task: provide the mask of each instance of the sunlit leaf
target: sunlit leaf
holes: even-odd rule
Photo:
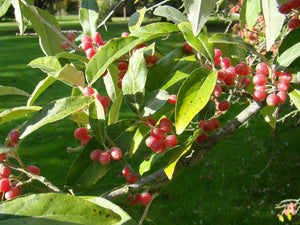
[[[294,90],[288,94],[290,95],[289,96],[292,101],[299,111],[300,111],[300,91],[295,89],[296,90]]]
[[[97,28],[97,23],[99,12],[97,1],[93,0],[82,0],[81,3],[81,5],[79,11],[79,18],[81,25],[83,29],[83,33],[88,35],[91,36],[96,32]]]
[[[24,116],[30,113],[36,112],[40,110],[42,108],[38,106],[19,106],[21,107],[17,107],[2,111],[0,114],[0,124],[2,124],[18,118],[22,116]]]
[[[129,30],[132,32],[140,27],[142,23],[146,12],[146,8],[144,6],[142,9],[138,10],[133,14],[131,15],[129,20],[128,22]]]
[[[96,100],[91,104],[89,106],[89,121],[92,129],[97,140],[103,145],[105,142],[105,134],[106,136],[105,127],[105,113],[103,107],[101,103],[98,99],[94,99]]]
[[[13,87],[8,86],[4,86],[0,85],[0,96],[3,95],[20,95],[29,97],[30,95],[26,92],[20,89]]]
[[[182,22],[188,22],[188,20],[184,14],[182,12],[175,8],[171,6],[167,5],[163,5],[156,8],[153,13],[157,16],[161,16],[166,18],[168,19],[176,24],[178,24]]]

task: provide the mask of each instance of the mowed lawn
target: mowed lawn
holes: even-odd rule
[[[258,114],[231,136],[223,140],[211,150],[203,162],[191,168],[185,168],[167,185],[160,190],[160,194],[155,199],[150,209],[145,224],[167,225],[172,224],[180,225],[203,224],[207,225],[226,224],[236,225],[245,224],[281,224],[275,215],[280,211],[274,209],[275,205],[285,198],[298,198],[300,193],[300,183],[299,179],[300,165],[300,128],[292,125],[300,118],[287,119],[285,124],[279,124],[275,132],[263,121],[262,114]],[[77,147],[80,143],[72,136],[76,125],[68,119],[50,124],[38,130],[25,139],[20,148],[20,153],[27,165],[34,164],[40,167],[43,175],[60,188],[63,188],[68,168],[77,153],[67,154],[66,147]],[[46,75],[36,69],[31,69],[27,64],[32,60],[43,55],[37,42],[39,38],[32,36],[16,36],[16,23],[5,24],[0,23],[0,85],[7,86],[15,86],[32,94],[35,86]],[[104,190],[117,184],[122,184],[125,180],[120,176],[121,164],[112,170],[107,177],[97,183],[97,188],[90,190],[85,194],[101,194],[100,190]],[[37,105],[43,106],[47,101],[61,98],[70,94],[71,89],[56,81],[36,102]],[[124,31],[128,31],[126,23],[122,22],[108,23],[108,31],[100,30],[104,40],[119,36]],[[0,96],[0,111],[16,106],[26,105],[27,98],[18,96]],[[144,210],[143,206],[129,207],[126,203],[126,197],[114,201],[129,212],[138,222]],[[21,124],[25,118],[0,125],[0,140],[2,144],[9,131]],[[183,38],[175,35],[164,41],[163,45],[157,45],[164,51],[182,44]],[[76,21],[69,19],[61,19],[62,29],[80,30],[80,26]],[[221,119],[222,126],[237,114],[240,106],[234,105]],[[297,215],[292,221],[284,224],[300,224],[300,219]]]

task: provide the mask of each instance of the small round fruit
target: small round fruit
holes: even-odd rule
[[[140,195],[140,203],[145,206],[149,204],[150,204],[151,200],[152,199],[151,194],[147,193],[149,192],[145,192],[141,194]]]
[[[3,178],[8,178],[11,174],[11,169],[8,167],[6,167],[2,165],[0,165],[0,176],[1,180]]]
[[[125,167],[122,171],[122,175],[125,177],[127,177],[127,176],[130,172],[128,168]]]
[[[130,202],[130,205],[133,206],[137,205],[140,201],[140,194],[138,193],[134,195],[132,194],[130,194],[127,199],[127,202]]]
[[[269,74],[268,66],[264,63],[261,63],[257,64],[257,65],[255,69],[256,70],[256,74],[267,75]]]
[[[74,137],[77,139],[82,139],[87,136],[88,136],[88,130],[84,127],[79,127],[81,128],[77,128],[74,132]]]
[[[187,52],[191,52],[193,49],[186,41],[183,46],[184,50]]]
[[[18,142],[18,138],[20,133],[20,131],[16,129],[14,129],[10,131],[9,135],[9,139],[12,144],[16,144]]]
[[[226,69],[230,67],[231,66],[231,62],[230,58],[226,57],[224,57],[223,59],[222,57],[221,63],[221,67]]]
[[[291,29],[296,29],[300,27],[300,19],[298,18],[292,18],[288,23],[288,27]]]
[[[172,148],[176,146],[177,142],[177,137],[174,135],[169,135],[167,136],[165,142],[166,140],[166,146],[170,148]]]
[[[278,103],[282,104],[283,103],[286,101],[287,97],[287,93],[282,91],[280,91],[277,93],[278,99]]]
[[[290,7],[296,10],[300,7],[300,0],[288,0],[288,5],[289,3]]]
[[[251,85],[252,81],[250,77],[246,77],[242,80],[241,84],[242,82],[243,87],[249,87]]]
[[[285,83],[279,82],[277,85],[278,90],[280,91],[287,92],[289,89],[289,83]]]
[[[65,41],[61,43],[61,48],[64,50],[68,50],[70,48],[70,44],[67,42]]]
[[[66,36],[69,41],[74,41],[76,38],[75,34],[72,32],[68,32]]]
[[[124,62],[119,62],[117,66],[120,71],[122,70],[126,70],[127,72],[128,67],[128,63]]]
[[[290,5],[288,4],[281,4],[278,9],[279,12],[283,14],[289,14],[290,13],[292,9]]]
[[[220,127],[220,123],[218,119],[214,118],[210,120],[212,121],[214,125],[214,129],[218,129]]]
[[[157,139],[155,138],[150,135],[147,139],[146,137],[145,143],[147,147],[151,148],[152,142]]]
[[[28,166],[27,169],[28,171],[36,175],[40,175],[40,168],[36,166],[32,165],[30,166]]]
[[[284,83],[290,83],[292,79],[292,75],[290,73],[284,72],[279,76],[279,82]]]
[[[278,102],[278,98],[280,98],[274,93],[270,94],[269,94],[266,99],[266,101],[267,105],[271,106],[275,106]]]
[[[7,191],[6,191],[5,195],[5,199],[8,200],[12,199],[18,196],[19,195],[19,191],[18,188],[14,187],[9,187],[11,188]]]
[[[128,37],[129,35],[129,33],[127,32],[123,32],[121,35],[121,37]]]
[[[168,118],[164,118],[160,120],[159,125],[160,126],[160,130],[166,133],[169,133],[172,129],[172,123]]]
[[[199,143],[201,143],[208,139],[208,135],[205,133],[203,134],[198,135],[197,139],[196,137],[196,142]]]
[[[90,159],[93,161],[99,161],[100,154],[104,151],[97,149],[95,150],[93,150],[90,154]]]
[[[86,136],[84,136],[81,141],[81,145],[84,146],[87,144],[92,137],[93,136],[88,135]]]
[[[138,178],[133,175],[134,174],[128,173],[125,179],[127,180],[125,181],[129,184],[132,184],[137,182],[138,180]]]
[[[257,86],[259,86],[266,85],[267,81],[267,77],[266,76],[261,74],[258,74],[254,76],[253,79],[253,83]]]
[[[168,99],[168,102],[172,104],[176,104],[177,99],[177,95],[170,95]]]
[[[122,152],[120,148],[116,147],[112,147],[110,150],[110,154],[112,159],[114,160],[118,160],[122,158]]]
[[[218,79],[221,80],[222,80],[226,79],[227,75],[227,71],[224,69],[222,69],[218,71]]]
[[[151,146],[150,147],[152,151],[156,152],[160,151],[164,149],[166,145],[165,144],[162,140],[158,139],[155,138],[151,143]]]
[[[229,109],[230,107],[230,102],[226,100],[225,100],[221,102],[220,102],[218,106],[218,109],[221,111],[225,111]]]
[[[86,50],[86,55],[89,60],[97,53],[97,50],[96,50],[92,48]]]
[[[203,130],[206,131],[210,131],[214,130],[215,125],[214,124],[211,120],[205,120],[203,123]]]
[[[7,154],[6,153],[2,153],[1,155],[0,153],[0,162],[1,162],[7,159]]]
[[[1,179],[0,182],[0,192],[5,192],[9,190],[10,188],[10,181],[7,179]]]
[[[83,35],[81,38],[81,41],[82,43],[87,42],[92,42],[92,38],[91,37],[87,35]]]
[[[101,45],[103,43],[102,38],[100,34],[101,33],[95,32],[92,37],[93,42],[98,43],[96,44]]]
[[[215,49],[214,52],[215,53],[214,57],[216,58],[220,58],[222,55],[222,53],[220,49]]]
[[[108,165],[110,163],[111,155],[107,152],[102,152],[99,157],[99,163],[102,165]]]
[[[264,99],[266,96],[266,91],[262,90],[255,90],[253,94],[253,96],[256,101],[260,101]]]
[[[85,42],[81,44],[82,49],[86,51],[89,49],[92,49],[93,47],[93,46],[92,42]]]
[[[222,88],[218,85],[216,85],[213,91],[212,95],[216,98],[220,97],[222,94]]]
[[[150,127],[150,128],[155,126],[157,122],[154,118],[150,117],[146,117],[147,122],[143,123],[148,127]]]
[[[150,132],[150,135],[157,139],[163,140],[165,137],[164,138],[164,133],[161,129],[157,128],[153,128]]]
[[[95,93],[92,87],[88,86],[84,88],[83,91],[83,95],[89,97],[93,95]]]

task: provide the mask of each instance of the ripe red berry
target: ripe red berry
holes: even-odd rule
[[[72,32],[68,32],[66,36],[69,41],[74,41],[76,38],[75,34]]]
[[[128,168],[125,167],[122,171],[122,175],[125,177],[127,177],[127,176],[130,172]]]
[[[213,91],[212,95],[217,98],[221,96],[222,94],[222,88],[218,85],[216,85]]]
[[[176,104],[177,99],[177,95],[170,95],[168,99],[168,102],[172,104]]]
[[[1,179],[6,178],[8,178],[11,174],[11,169],[8,167],[6,167],[2,165],[0,165],[0,177]]]
[[[79,127],[81,128],[78,128],[74,131],[74,135],[76,139],[82,139],[87,136],[88,136],[88,130],[84,127]]]
[[[278,99],[278,103],[282,104],[283,103],[286,101],[287,97],[287,93],[282,91],[280,91],[277,93]]]
[[[88,135],[86,136],[84,136],[81,141],[81,145],[84,146],[87,144],[92,137],[93,136]]]
[[[237,64],[235,67],[235,73],[241,75],[244,73],[244,65],[242,64]]]
[[[101,75],[101,77],[105,77],[108,73],[108,70],[104,70],[106,71]]]
[[[17,185],[20,183],[16,182],[13,182],[12,184],[12,188],[13,187],[17,188],[18,192],[18,195],[21,195],[23,191],[23,189],[21,185]]]
[[[103,43],[100,33],[96,32],[95,32],[92,37],[93,42],[98,43],[96,44],[101,45]]]
[[[87,35],[83,35],[81,38],[81,41],[82,43],[87,42],[92,42],[92,38],[91,37]]]
[[[199,129],[200,128],[204,128],[203,127],[205,120],[201,120],[198,124]]]
[[[208,139],[208,137],[206,133],[205,133],[198,135],[198,137],[196,139],[197,143],[201,143]]]
[[[174,135],[169,135],[167,136],[165,142],[166,140],[166,146],[170,148],[172,148],[176,146],[177,142],[177,137]]]
[[[288,3],[290,6],[292,8],[297,10],[300,6],[300,1],[298,0],[289,0]]]
[[[243,87],[246,87],[250,86],[250,85],[252,81],[250,77],[246,77],[242,80],[241,84],[242,82]]]
[[[100,101],[102,105],[104,108],[108,108],[111,102],[110,98],[107,96],[102,96],[101,98],[100,96]]]
[[[122,158],[122,153],[121,149],[117,147],[114,147],[110,149],[110,154],[112,159],[114,160],[118,160]]]
[[[266,91],[262,90],[255,90],[253,94],[253,96],[256,101],[260,101],[264,99],[266,96]]]
[[[86,55],[89,60],[97,53],[97,50],[96,50],[92,48],[86,50]]]
[[[28,171],[34,174],[39,175],[40,175],[40,168],[36,166],[32,165],[30,166],[28,166],[27,169]]]
[[[6,153],[2,153],[1,155],[0,153],[0,162],[1,162],[7,159],[7,154]]]
[[[82,49],[86,51],[89,49],[92,49],[93,47],[93,46],[92,42],[83,42],[81,45]]]
[[[256,71],[256,74],[266,75],[269,74],[268,66],[264,63],[260,63],[258,64],[257,65],[255,69]]]
[[[221,58],[215,58],[214,61],[214,66],[216,66],[220,65],[221,61]]]
[[[128,67],[128,63],[124,62],[119,62],[117,66],[120,71],[122,70],[126,70],[127,72]]]
[[[149,64],[153,65],[156,64],[157,60],[158,62],[158,57],[155,55],[150,55],[148,58],[148,60]]]
[[[130,202],[130,205],[133,206],[137,205],[140,201],[140,194],[138,193],[134,195],[132,194],[130,194],[127,199],[127,202]]]
[[[263,91],[264,91],[268,88],[264,85],[260,85],[262,86],[254,86],[254,91],[258,90]]]
[[[70,48],[70,44],[69,43],[64,41],[64,42],[61,43],[61,48],[64,50],[68,50]]]
[[[257,86],[259,86],[266,85],[267,81],[267,77],[264,75],[258,74],[254,76],[253,79],[253,83]]]
[[[288,27],[291,29],[296,29],[300,27],[300,19],[298,18],[292,18],[288,23]]]
[[[145,192],[141,194],[140,197],[140,203],[145,206],[149,204],[150,204],[151,200],[151,194],[147,193],[149,192]]]
[[[138,180],[138,178],[133,175],[134,174],[128,173],[125,179],[127,180],[125,181],[129,184],[132,184],[137,182]]]
[[[215,126],[213,122],[210,120],[205,120],[203,123],[203,130],[206,131],[210,131],[214,130]]]
[[[102,152],[99,157],[99,163],[103,165],[108,165],[110,163],[111,155],[107,152]]]
[[[266,101],[267,105],[271,106],[275,106],[278,102],[278,97],[279,99],[278,95],[277,95],[274,93],[270,94],[269,94],[266,99]]]
[[[152,142],[157,139],[151,136],[148,136],[150,137],[146,138],[145,143],[147,147],[151,148]]]
[[[187,52],[191,52],[193,49],[186,41],[183,46],[184,50]]]
[[[163,140],[164,138],[165,140],[164,133],[161,129],[157,128],[153,128],[150,132],[150,135],[157,139]]]
[[[218,119],[214,118],[210,120],[212,121],[214,125],[214,129],[218,129],[220,127],[220,123]]]
[[[120,79],[117,84],[118,88],[122,89],[122,79]]]
[[[280,74],[279,78],[279,82],[284,83],[290,83],[290,82],[292,79],[292,75],[290,73],[284,72]]]
[[[0,192],[5,192],[9,190],[10,188],[10,181],[7,179],[1,179],[0,182]]]
[[[281,83],[280,81],[277,85],[278,90],[280,91],[287,92],[289,89],[289,83]]]
[[[226,100],[225,100],[221,102],[220,102],[218,106],[218,109],[221,111],[225,111],[229,109],[230,107],[230,102]]]
[[[127,72],[127,70],[121,70],[118,74],[118,78],[120,79],[124,79],[123,78]]]
[[[93,95],[95,93],[92,87],[88,86],[84,88],[83,91],[83,95],[89,97]]]
[[[151,128],[151,127],[155,126],[157,122],[154,118],[150,117],[146,117],[147,122],[144,123],[146,126]]]
[[[290,13],[292,9],[290,5],[288,4],[281,4],[278,9],[279,12],[283,14],[289,14]]]
[[[172,129],[172,123],[168,118],[164,118],[160,120],[159,125],[161,130],[166,133],[170,132]]]
[[[18,142],[18,138],[20,133],[20,131],[16,129],[14,129],[10,131],[9,135],[9,139],[12,144],[16,144]]]
[[[222,69],[218,71],[218,79],[223,80],[227,77],[227,71],[224,69]]]
[[[151,147],[150,145],[151,150],[155,152],[160,152],[158,151],[164,150],[166,145],[165,144],[162,140],[154,138],[151,143]]]
[[[93,161],[99,161],[100,154],[104,151],[98,149],[97,150],[93,150],[90,154],[90,159]]]
[[[9,189],[5,194],[5,199],[8,200],[12,199],[18,196],[19,194],[19,190],[15,187],[10,187]]]
[[[226,69],[230,67],[231,66],[231,62],[230,58],[226,57],[224,57],[223,59],[222,57],[221,63],[221,67]]]
[[[250,69],[247,63],[245,62],[240,62],[239,64],[243,66],[244,68],[243,72],[244,73],[240,74],[245,76],[249,74],[250,73]]]
[[[220,49],[216,49],[214,50],[215,56],[214,55],[215,59],[218,58],[220,58],[222,55],[222,53]]]

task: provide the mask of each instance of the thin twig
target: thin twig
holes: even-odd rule
[[[158,3],[155,5],[147,9],[146,11],[150,11],[157,7],[166,3],[170,1],[171,0],[167,0],[163,1],[159,3]]]
[[[105,25],[107,21],[107,19],[108,21],[113,14],[114,14],[117,9],[121,4],[123,1],[124,3],[124,0],[120,0],[114,7],[111,11],[105,18],[97,27],[98,30],[101,26],[103,26],[104,24],[106,31],[107,29]]]
[[[142,225],[144,221],[148,214],[148,212],[153,201],[158,195],[158,193],[156,193],[152,195],[152,199],[150,203],[151,204],[148,204],[145,208],[144,212],[138,224],[138,225]]]

